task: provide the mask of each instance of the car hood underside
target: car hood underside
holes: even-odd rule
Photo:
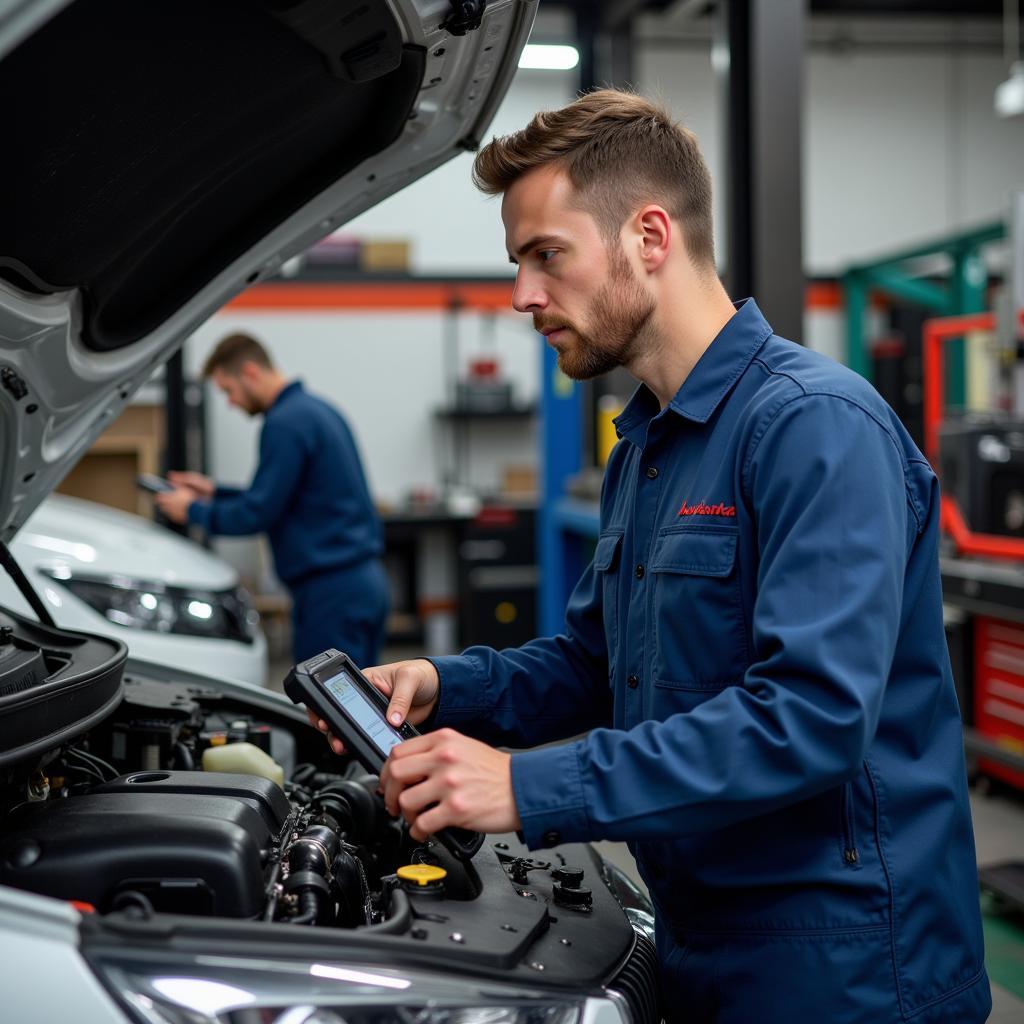
[[[375,8],[363,30],[338,39],[345,50],[332,65],[321,48],[285,17],[292,4],[243,0],[178,0],[174,3],[108,0],[100,6],[79,2],[62,11],[0,64],[0,93],[22,100],[7,107],[7,138],[17,140],[18,158],[6,162],[6,189],[19,197],[0,223],[0,275],[26,290],[48,293],[79,287],[83,301],[83,342],[96,352],[116,349],[144,335],[273,227],[357,164],[394,141],[409,114],[422,81],[423,48],[404,46],[386,4],[338,4],[341,9]]]

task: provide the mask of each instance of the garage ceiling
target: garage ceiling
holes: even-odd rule
[[[812,13],[825,15],[896,16],[920,15],[943,16],[1002,17],[1004,0],[810,0],[809,8]],[[607,26],[616,26],[641,13],[654,13],[678,6],[693,7],[692,14],[699,15],[711,10],[716,3],[700,0],[568,0],[562,5],[584,13],[596,14]]]

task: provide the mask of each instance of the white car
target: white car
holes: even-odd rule
[[[257,616],[233,566],[198,544],[137,515],[68,496],[52,494],[38,507],[9,545],[12,553],[60,628],[105,633],[124,642],[136,658],[263,686],[267,680],[267,647]],[[0,574],[0,605],[30,615],[31,608],[8,574]]]
[[[374,777],[334,753],[287,697],[207,670],[198,673],[141,659],[137,629],[126,644],[99,630],[67,630],[23,578],[21,588],[40,621],[0,607],[0,1019],[15,1024],[657,1024],[651,906],[589,846],[561,845],[534,859],[514,836],[491,836],[468,864],[433,842],[418,843],[385,809]],[[4,105],[4,186],[0,193],[0,541],[8,545],[70,467],[187,335],[232,296],[365,209],[480,141],[513,76],[535,14],[536,0],[62,0],[0,0],[0,95],[13,98]],[[0,544],[0,561],[18,573]]]

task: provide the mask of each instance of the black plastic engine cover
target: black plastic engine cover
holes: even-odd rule
[[[158,911],[243,918],[256,917],[263,907],[267,854],[284,827],[291,808],[283,792],[270,781],[252,776],[194,772],[144,772],[126,776],[86,794],[24,808],[0,843],[0,883],[58,898],[86,901],[103,913],[112,909],[122,892],[141,892]]]
[[[0,766],[43,753],[82,734],[109,715],[122,699],[122,673],[127,655],[126,645],[112,638],[49,627],[5,609],[0,609],[0,628],[7,632],[7,655],[0,665]]]

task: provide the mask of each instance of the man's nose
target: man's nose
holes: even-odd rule
[[[512,298],[512,304],[514,309],[519,312],[532,312],[544,309],[547,304],[547,297],[533,277],[520,271],[517,275]]]

